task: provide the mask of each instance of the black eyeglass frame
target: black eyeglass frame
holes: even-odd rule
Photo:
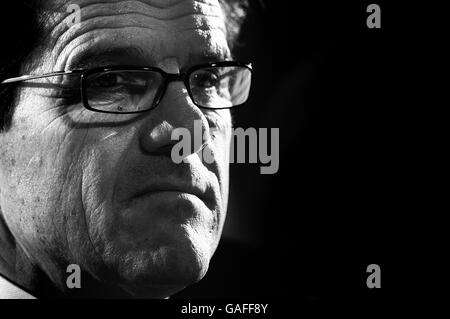
[[[143,113],[155,109],[159,104],[165,94],[168,84],[175,81],[182,81],[184,84],[192,101],[197,107],[205,109],[228,109],[238,107],[246,102],[228,107],[223,107],[219,108],[202,106],[197,104],[193,96],[189,82],[189,78],[192,73],[201,69],[215,67],[243,67],[248,69],[252,73],[253,71],[251,63],[235,61],[221,61],[219,62],[201,64],[190,67],[184,72],[178,73],[168,73],[158,67],[146,66],[121,65],[100,67],[88,69],[76,69],[68,71],[61,71],[38,75],[24,75],[19,77],[3,80],[0,85],[9,84],[54,76],[76,74],[80,74],[80,83],[81,97],[84,107],[89,110],[96,112],[112,114],[130,114]],[[162,77],[163,81],[156,94],[152,106],[144,110],[128,112],[119,112],[99,110],[91,107],[88,102],[87,91],[87,80],[89,76],[96,73],[109,72],[112,71],[146,71],[159,73]]]

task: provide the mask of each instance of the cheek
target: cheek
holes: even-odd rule
[[[28,116],[15,117],[16,122],[10,131],[0,137],[2,155],[0,159],[0,206],[7,221],[14,232],[31,251],[44,250],[67,259],[78,259],[92,254],[81,251],[85,249],[92,250],[90,233],[95,234],[96,228],[101,227],[101,220],[94,214],[103,206],[107,205],[112,183],[120,160],[121,150],[125,148],[127,136],[120,136],[117,130],[69,128],[61,118],[56,118],[52,121],[42,118],[45,113],[39,118]],[[38,126],[35,122],[48,124]]]
[[[12,129],[2,138],[3,154],[1,166],[1,208],[10,227],[26,249],[32,255],[36,255],[38,259],[45,259],[45,252],[62,259],[67,260],[71,258],[70,239],[76,228],[77,237],[81,237],[84,221],[81,202],[80,189],[82,167],[80,160],[82,153],[82,137],[77,135],[74,131],[64,135],[63,130],[55,125],[50,129],[42,129],[37,131]]]
[[[217,171],[218,178],[221,190],[222,198],[225,208],[227,201],[228,194],[229,174],[229,169],[230,147],[230,136],[232,135],[227,133],[229,132],[224,132],[224,134],[221,134],[214,138],[212,147],[213,151],[213,155],[215,159],[215,167],[213,169]]]
[[[83,163],[83,171],[81,183],[81,190],[84,214],[85,214],[89,235],[95,246],[101,245],[105,230],[115,228],[110,225],[112,220],[111,215],[114,210],[114,200],[117,181],[119,175],[123,168],[124,160],[132,146],[132,142],[135,131],[134,127],[129,127],[125,130],[100,130],[94,129],[89,132],[86,142],[87,146],[84,157]],[[102,251],[103,247],[97,247]]]
[[[231,116],[227,110],[224,115],[219,116],[215,113],[213,119],[211,115],[207,115],[208,121],[210,125],[210,142],[203,152],[203,164],[208,171],[205,175],[209,175],[209,179],[218,181],[219,191],[215,196],[220,196],[220,208],[218,212],[217,228],[218,232],[216,235],[219,239],[224,224],[228,203],[229,171],[230,145],[231,141]]]
[[[232,134],[231,117],[229,111],[224,111],[215,115],[212,119],[210,115],[207,117],[210,124],[210,129],[211,141],[210,146],[211,156],[214,160],[214,163],[208,164],[207,160],[204,160],[206,166],[212,171],[217,172],[217,177],[221,186],[221,190],[224,201],[225,204],[226,202],[228,192],[230,153],[230,147]],[[208,152],[209,150],[204,151]]]

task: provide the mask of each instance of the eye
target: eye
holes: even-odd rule
[[[105,72],[89,78],[89,86],[93,89],[105,90],[106,89],[111,90],[126,89],[132,91],[141,91],[152,85],[153,81],[152,77],[148,75],[130,72],[116,72]]]
[[[95,78],[95,80],[91,81],[90,84],[91,86],[99,88],[109,88],[122,84],[126,82],[123,76],[117,73],[106,73],[102,75]]]
[[[217,75],[212,72],[208,70],[200,70],[202,71],[197,71],[194,75],[193,73],[193,78],[191,83],[196,87],[203,88],[207,88],[214,87],[216,86],[219,79]]]

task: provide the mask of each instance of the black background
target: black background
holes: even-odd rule
[[[401,259],[410,244],[403,234],[409,211],[405,204],[414,202],[408,193],[413,182],[410,165],[404,154],[408,138],[405,111],[404,56],[401,49],[407,30],[398,29],[400,10],[383,1],[373,1],[381,7],[381,29],[368,29],[366,25],[367,7],[372,1],[263,1],[253,0],[241,38],[242,46],[237,48],[237,58],[253,62],[254,74],[251,97],[247,105],[234,112],[235,127],[280,128],[280,169],[276,175],[260,175],[260,164],[231,164],[229,213],[224,232],[225,238],[212,262],[210,270],[204,280],[172,298],[212,298],[216,297],[239,298],[294,298],[305,301],[324,300],[366,300],[375,304],[384,297],[398,296],[405,279],[398,276],[407,263]],[[366,285],[366,267],[373,262],[381,267],[381,289],[368,289]]]
[[[216,297],[254,297],[299,298],[303,300],[360,300],[375,301],[397,294],[403,279],[395,275],[402,265],[399,261],[407,243],[402,234],[402,218],[409,213],[404,207],[406,189],[410,183],[407,164],[403,155],[406,133],[402,125],[401,74],[402,57],[399,50],[403,36],[394,29],[398,11],[383,2],[376,2],[381,8],[381,29],[369,29],[366,24],[368,1],[294,1],[285,4],[278,1],[255,1],[250,8],[249,17],[244,27],[238,57],[253,62],[254,79],[250,101],[234,113],[237,127],[280,128],[280,169],[276,175],[259,175],[259,165],[231,164],[230,206],[224,235],[246,242],[256,250],[251,254],[236,248],[229,259],[219,249],[207,278],[214,278],[214,267],[228,267],[227,289],[217,285]],[[367,289],[367,266],[373,263],[381,266],[381,289]],[[181,296],[195,296],[195,289],[207,285],[207,279]]]

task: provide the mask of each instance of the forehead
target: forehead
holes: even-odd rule
[[[216,60],[228,58],[229,52],[228,45],[226,41],[226,33],[225,20],[221,5],[218,0],[205,0],[201,1],[183,0],[141,0],[137,1],[109,0],[55,0],[45,8],[47,16],[45,27],[47,36],[45,45],[49,53],[48,57],[53,63],[53,69],[68,69],[79,60],[81,56],[90,56],[107,51],[112,52],[118,49],[126,50],[132,48],[131,52],[140,52],[139,61],[148,64],[156,64],[169,57],[177,59],[181,68],[200,59]]]

